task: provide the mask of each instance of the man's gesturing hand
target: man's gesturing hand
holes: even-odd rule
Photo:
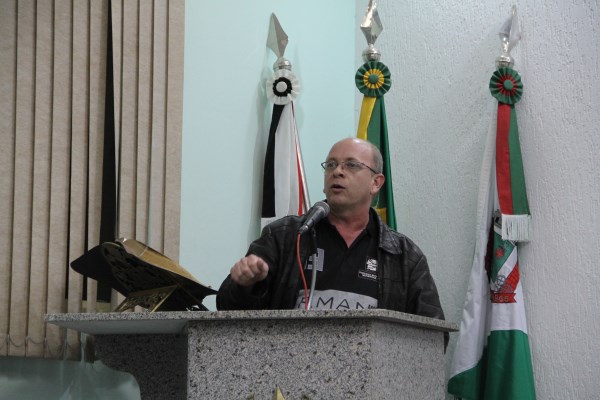
[[[267,277],[268,271],[268,264],[260,257],[252,254],[243,258],[233,265],[230,271],[231,279],[236,283],[242,286],[247,287],[251,286],[258,282],[263,280]]]

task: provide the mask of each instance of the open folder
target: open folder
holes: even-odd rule
[[[71,263],[72,269],[83,275],[108,285],[127,297],[114,311],[124,311],[139,306],[152,311],[163,311],[208,310],[202,305],[202,301],[206,296],[218,293],[214,289],[202,284],[180,265],[167,257],[137,240],[124,238],[111,242],[105,242],[91,249]]]

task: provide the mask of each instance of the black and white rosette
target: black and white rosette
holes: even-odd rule
[[[284,105],[289,103],[297,97],[299,93],[299,82],[295,75],[290,71],[286,69],[278,69],[266,82],[266,91],[268,99],[273,103],[279,105]]]

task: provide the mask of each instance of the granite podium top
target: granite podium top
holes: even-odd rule
[[[195,321],[203,322],[220,321],[270,320],[329,319],[364,319],[381,320],[446,332],[454,332],[458,330],[457,324],[451,322],[410,314],[395,311],[380,309],[356,310],[297,310],[204,311],[145,312],[101,313],[76,313],[46,314],[44,319],[47,323],[93,335],[140,334],[172,334],[185,333],[189,323]]]

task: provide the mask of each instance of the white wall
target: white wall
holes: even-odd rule
[[[520,268],[525,294],[538,399],[579,399],[598,398],[600,391],[600,294],[600,270],[597,266],[600,255],[600,166],[598,160],[600,149],[600,83],[599,75],[600,38],[599,9],[597,1],[546,1],[524,0],[517,3],[523,38],[513,53],[516,69],[524,80],[524,96],[516,106],[528,193],[534,224],[534,240],[520,247]],[[476,199],[485,135],[494,118],[495,103],[487,88],[500,48],[497,33],[509,13],[512,3],[503,1],[470,2],[451,0],[437,2],[381,0],[379,10],[384,29],[377,43],[383,54],[382,61],[392,70],[393,86],[385,98],[393,160],[395,198],[400,230],[412,237],[427,255],[449,320],[460,321],[471,266],[475,235]],[[357,13],[363,14],[368,1],[357,2]],[[456,338],[453,334],[446,361],[451,359]]]
[[[341,138],[354,135],[354,47],[354,6],[344,0],[322,2],[318,0],[297,1],[287,0],[250,1],[234,0],[223,1],[191,0],[186,2],[186,14],[182,178],[181,242],[180,263],[201,281],[217,289],[233,264],[244,255],[250,242],[259,235],[263,165],[272,107],[266,98],[264,86],[276,57],[266,46],[270,17],[274,11],[290,39],[285,55],[293,64],[293,71],[300,80],[301,94],[294,103],[310,198],[313,203],[323,198],[321,163],[334,142]],[[214,309],[214,295],[204,302],[210,309]]]

